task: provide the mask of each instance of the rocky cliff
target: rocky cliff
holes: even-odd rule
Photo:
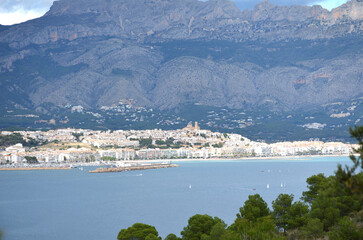
[[[295,6],[282,7],[263,1],[252,10],[240,11],[232,2],[225,0],[211,0],[204,2],[196,0],[60,0],[55,2],[49,11],[41,18],[8,27],[0,27],[0,63],[1,107],[6,108],[29,108],[41,111],[68,104],[79,105],[89,108],[95,108],[116,103],[123,99],[135,99],[138,105],[168,109],[191,103],[213,106],[227,106],[233,108],[254,108],[262,105],[275,110],[307,110],[338,101],[343,101],[363,95],[363,1],[353,0],[331,11],[318,6]]]

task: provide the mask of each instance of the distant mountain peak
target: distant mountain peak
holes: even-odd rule
[[[340,19],[349,18],[353,20],[362,20],[363,18],[363,0],[352,0],[336,8],[332,9],[331,14],[331,18],[336,19]]]
[[[254,8],[255,10],[270,9],[276,6],[268,1],[270,0],[264,0],[260,2],[261,3],[256,4]]]

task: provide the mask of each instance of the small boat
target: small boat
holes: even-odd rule
[[[270,187],[270,185],[268,183],[266,187],[268,190]]]
[[[192,187],[190,183],[189,188],[190,190]]]
[[[282,189],[284,187],[282,182],[280,186],[281,186]]]

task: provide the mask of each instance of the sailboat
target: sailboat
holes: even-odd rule
[[[282,189],[284,187],[282,182],[280,186],[281,186]]]
[[[268,190],[270,187],[270,185],[268,183],[266,187]]]
[[[190,190],[192,187],[190,183],[189,188]]]

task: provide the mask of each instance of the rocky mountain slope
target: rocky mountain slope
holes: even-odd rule
[[[352,0],[330,12],[319,6],[295,6],[283,7],[263,1],[252,10],[241,11],[229,0],[210,0],[205,2],[194,0],[61,0],[55,2],[49,11],[41,18],[8,27],[0,27],[0,107],[4,109],[34,109],[39,112],[51,112],[54,108],[69,104],[94,109],[115,104],[124,99],[135,99],[137,105],[162,109],[172,109],[188,104],[196,104],[208,106],[252,109],[263,106],[276,111],[290,111],[318,109],[323,105],[341,101],[346,101],[363,96],[363,0]]]

